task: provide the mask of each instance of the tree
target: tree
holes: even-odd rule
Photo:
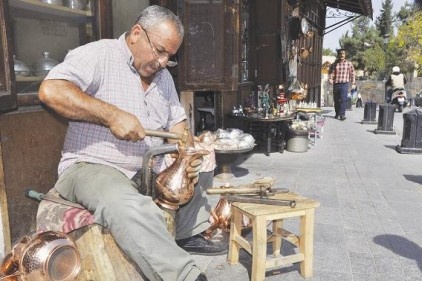
[[[386,1],[382,3],[382,7],[380,16],[377,17],[375,24],[378,30],[379,30],[379,34],[382,36],[386,34],[390,35],[392,34],[392,30],[391,26],[394,21],[394,19],[392,13],[392,8],[393,8],[392,4],[392,0],[384,0]]]
[[[322,55],[327,56],[336,56],[336,53],[332,50],[328,48],[323,48],[322,53]]]
[[[379,36],[388,42],[384,42],[384,53],[385,57],[384,62],[384,67],[380,69],[379,73],[381,77],[387,77],[387,75],[392,66],[390,61],[392,57],[389,47],[388,49],[388,44],[391,39],[394,35],[393,29],[392,28],[392,24],[395,20],[392,14],[392,8],[393,8],[391,0],[385,0],[382,4],[381,14],[377,18],[375,22],[376,27],[379,32]]]
[[[373,78],[379,77],[383,79],[394,65],[398,65],[405,72],[413,71],[417,67],[422,65],[422,38],[421,34],[422,26],[422,0],[415,0],[411,5],[407,2],[403,5],[398,13],[392,15],[392,0],[384,0],[380,16],[375,20],[375,26],[371,25],[369,18],[359,17],[352,22],[351,29],[342,36],[339,41],[340,46],[347,50],[349,58],[357,69],[363,70]],[[389,41],[387,45],[384,42],[383,38],[385,34],[389,35]],[[394,34],[393,24],[397,31],[397,35]]]
[[[422,38],[421,34],[422,26],[422,11],[418,10],[411,15],[405,23],[399,26],[397,36],[391,41],[391,45],[389,47],[389,51],[391,51],[396,59],[395,63],[402,68],[405,72],[409,72],[414,70],[417,65],[422,65]]]
[[[411,4],[406,1],[404,5],[400,8],[399,12],[396,14],[396,18],[399,25],[405,24],[408,20],[410,18],[411,18],[415,11],[415,8],[416,4]]]
[[[371,76],[375,75],[380,70],[385,68],[384,62],[385,58],[382,48],[382,40],[377,29],[370,24],[370,19],[366,17],[359,17],[352,22],[351,36],[349,36],[349,32],[346,32],[339,41],[341,47],[347,50],[348,54],[348,58],[352,61],[356,69],[364,70],[365,73]]]

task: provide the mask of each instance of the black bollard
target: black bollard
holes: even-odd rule
[[[374,133],[379,134],[395,134],[395,131],[393,130],[394,114],[396,107],[393,105],[386,103],[388,104],[383,104],[379,105],[378,128],[374,130]]]
[[[417,94],[417,95],[414,99],[414,105],[417,107],[422,107],[422,97]]]
[[[403,135],[402,139],[401,144],[396,146],[396,151],[400,153],[422,153],[422,111],[415,109],[403,114]]]
[[[364,111],[364,119],[360,122],[363,124],[375,124],[377,123],[376,118],[376,111],[377,103],[374,101],[370,100],[370,101],[365,102]]]

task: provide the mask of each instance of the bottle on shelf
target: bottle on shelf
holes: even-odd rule
[[[205,116],[203,116],[200,121],[198,127],[197,133],[198,135],[204,131],[206,131],[208,126],[206,120]]]

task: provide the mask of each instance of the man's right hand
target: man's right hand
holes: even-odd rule
[[[51,79],[53,80],[44,80],[40,86],[38,95],[41,101],[61,115],[71,120],[90,122],[108,127],[114,136],[119,139],[136,142],[145,138],[145,131],[137,117],[130,113],[122,110],[113,105],[92,97],[85,93],[77,86],[69,81]]]
[[[329,84],[333,84],[333,79],[330,79],[328,80]]]
[[[110,130],[115,137],[121,140],[133,141],[134,142],[144,139],[146,135],[145,131],[138,118],[134,115],[123,110],[117,109],[114,113],[109,120],[108,125]]]

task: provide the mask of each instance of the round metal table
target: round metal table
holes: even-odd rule
[[[231,179],[235,177],[233,173],[232,172],[232,164],[241,154],[246,153],[251,151],[254,147],[252,145],[252,147],[244,149],[228,150],[221,150],[215,149],[215,151],[217,166],[216,171],[215,178],[222,180],[226,180]]]
[[[285,133],[289,123],[293,118],[293,116],[266,118],[249,117],[245,116],[240,116],[228,115],[232,118],[238,120],[242,120],[245,124],[245,128],[248,133],[252,134],[257,142],[266,144],[266,150],[265,155],[270,156],[272,144],[272,139],[274,134],[275,144],[278,150],[281,154],[284,150],[285,142]],[[273,129],[276,132],[273,134]]]

